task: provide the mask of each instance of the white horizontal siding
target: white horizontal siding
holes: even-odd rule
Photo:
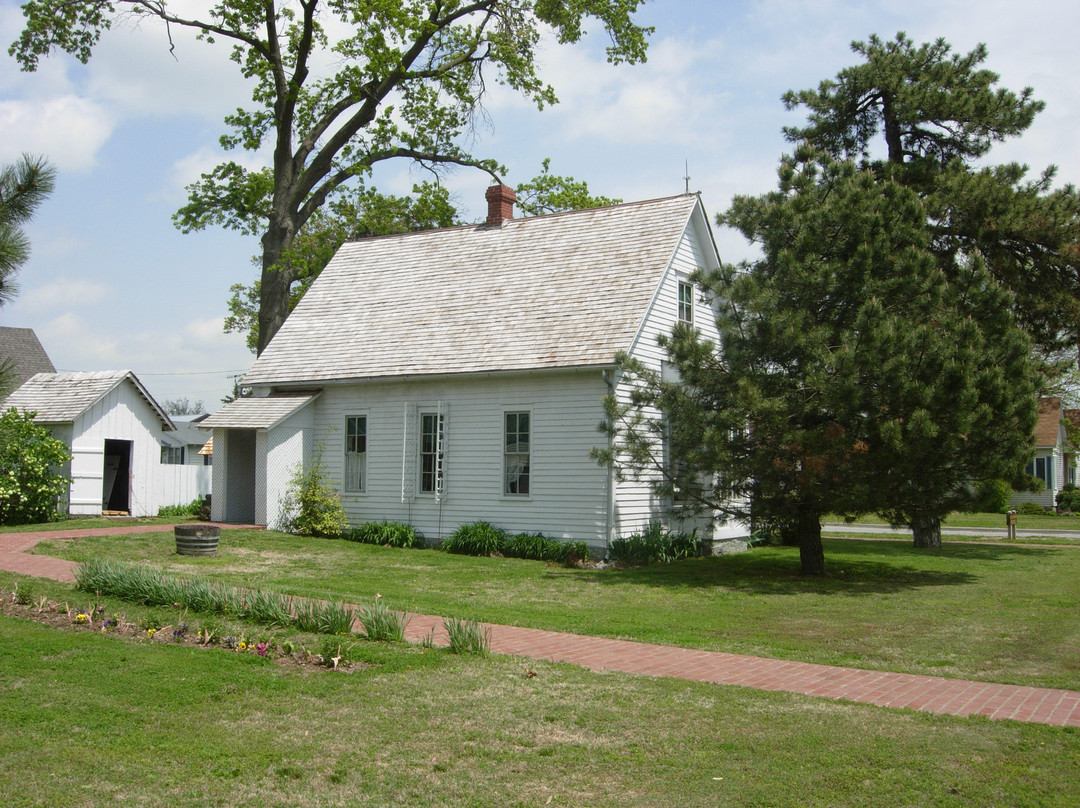
[[[396,519],[412,524],[430,540],[441,539],[463,523],[486,520],[509,531],[539,531],[551,537],[587,541],[598,548],[604,544],[607,471],[588,455],[593,447],[605,443],[596,427],[603,418],[602,398],[607,388],[599,370],[575,372],[552,372],[454,380],[345,385],[327,388],[314,406],[316,423],[315,446],[331,479],[336,482],[351,523]],[[446,408],[444,500],[437,504],[432,494],[417,493],[411,501],[401,502],[404,402],[414,405],[417,417],[409,427],[418,430],[418,413],[434,411],[441,400]],[[503,496],[503,442],[504,412],[529,411],[531,415],[530,497]],[[367,415],[367,461],[366,490],[362,493],[342,491],[345,418],[351,415]],[[410,465],[419,470],[419,460]]]

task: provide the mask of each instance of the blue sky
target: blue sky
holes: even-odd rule
[[[5,49],[22,27],[17,3],[0,0],[0,163],[26,152],[45,155],[58,169],[57,189],[28,228],[34,253],[20,274],[20,295],[0,311],[0,324],[34,328],[59,370],[133,369],[158,399],[203,399],[212,411],[232,385],[229,375],[245,370],[253,360],[241,336],[221,332],[229,286],[256,277],[257,239],[220,230],[184,235],[173,227],[170,216],[187,199],[183,187],[219,161],[223,115],[248,102],[248,93],[223,48],[179,37],[176,60],[169,56],[164,32],[152,23],[107,34],[88,66],[54,55],[34,74],[22,74]],[[887,39],[902,29],[918,42],[943,37],[962,53],[984,41],[990,50],[986,66],[1001,74],[1001,85],[1016,90],[1029,85],[1048,107],[1023,138],[994,148],[992,161],[1022,161],[1036,170],[1056,163],[1060,183],[1080,181],[1080,53],[1080,5],[1066,0],[857,2],[850,0],[759,0],[755,2],[657,0],[647,3],[640,19],[655,27],[648,64],[612,67],[603,60],[603,36],[593,34],[577,47],[545,46],[542,73],[555,87],[562,103],[541,112],[498,87],[488,97],[486,124],[477,130],[474,151],[506,164],[510,185],[533,177],[548,156],[554,172],[587,180],[594,192],[633,201],[683,192],[686,170],[712,216],[726,208],[734,194],[760,194],[774,187],[777,159],[787,149],[780,127],[802,122],[801,113],[785,111],[779,99],[784,90],[811,87],[856,60],[849,43],[876,33]],[[468,219],[482,217],[486,174],[460,170],[445,180]],[[403,163],[379,173],[379,189],[401,194],[426,175]],[[717,229],[717,243],[725,261],[748,257],[750,249],[738,234]],[[179,0],[181,8],[205,5]]]

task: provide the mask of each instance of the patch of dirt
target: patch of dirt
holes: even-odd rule
[[[212,651],[262,656],[277,667],[304,672],[314,671],[348,673],[363,671],[374,666],[356,661],[326,659],[305,649],[295,650],[288,641],[277,643],[271,640],[260,642],[245,640],[241,638],[215,636],[211,630],[191,625],[149,627],[144,624],[128,621],[121,615],[110,615],[101,607],[87,610],[42,598],[30,603],[21,603],[17,592],[3,590],[0,594],[0,615],[30,620],[56,629],[74,632],[93,631],[131,642],[192,647]]]

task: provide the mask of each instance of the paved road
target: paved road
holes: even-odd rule
[[[887,525],[856,523],[822,523],[822,533],[873,533],[907,538],[911,538],[911,531],[906,528],[893,528]],[[998,539],[1008,538],[1006,527],[992,528],[943,527],[942,531],[944,538],[950,535],[959,536],[984,537]],[[1080,538],[1080,530],[1017,529],[1017,536],[1031,538]]]

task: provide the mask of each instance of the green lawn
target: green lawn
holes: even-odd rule
[[[740,806],[1015,806],[1074,808],[1080,801],[1080,732],[1038,725],[946,717],[777,693],[585,671],[572,666],[529,662],[533,677],[513,658],[456,657],[441,651],[366,643],[367,670],[350,673],[284,670],[259,657],[59,630],[0,615],[0,790],[5,808],[102,806],[340,806],[439,806],[469,808],[516,806]]]
[[[193,521],[194,518],[160,517],[140,517],[136,518],[120,517],[88,517],[84,518],[75,518],[45,523],[0,527],[0,533],[20,533],[31,532],[111,528],[142,525],[169,525]]]
[[[270,531],[223,531],[218,558],[194,558],[175,555],[172,534],[145,534],[40,544],[37,551],[70,559],[111,558],[144,562],[181,574],[199,573],[234,584],[364,604],[380,592],[392,607],[433,614],[813,662],[1080,690],[1080,551],[1073,548],[948,544],[940,551],[916,551],[905,543],[826,539],[827,579],[799,577],[797,548],[768,547],[737,555],[631,570],[578,570],[513,559],[459,557],[432,550],[404,550],[291,536]]]

